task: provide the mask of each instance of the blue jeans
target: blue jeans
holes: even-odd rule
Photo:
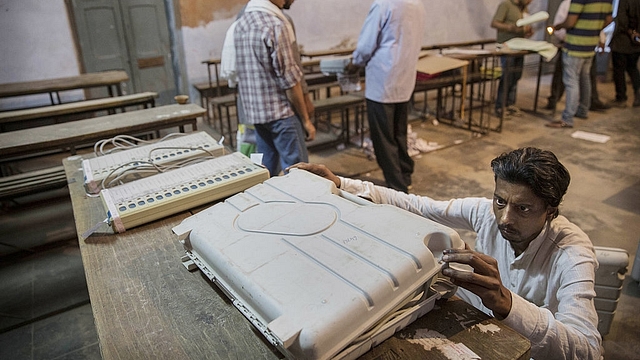
[[[263,154],[263,164],[269,171],[271,176],[278,176],[281,170],[299,162],[308,162],[308,154],[305,142],[305,134],[301,122],[297,116],[293,116],[264,124],[255,124],[256,134],[257,151]]]
[[[562,121],[569,125],[573,125],[573,117],[577,114],[583,117],[587,115],[591,100],[591,86],[590,71],[594,56],[586,58],[571,56],[563,52],[562,58],[563,64],[563,82],[565,86],[566,101],[566,105],[562,115]]]
[[[516,104],[517,84],[522,76],[524,61],[524,56],[518,56],[514,57],[510,56],[503,56],[500,58],[502,70],[502,75],[499,82],[496,102],[495,105],[497,111],[501,111],[503,106],[503,100],[505,89],[505,83],[507,84],[506,102],[505,107],[506,107]]]

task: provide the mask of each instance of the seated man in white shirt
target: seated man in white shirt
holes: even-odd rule
[[[598,265],[592,243],[585,233],[558,213],[558,208],[570,182],[570,174],[552,152],[531,148],[524,148],[505,153],[491,161],[495,179],[494,198],[463,198],[446,201],[437,201],[425,196],[407,194],[364,181],[338,177],[323,165],[301,163],[291,166],[312,172],[333,181],[338,188],[376,203],[394,205],[456,229],[473,230],[477,235],[474,249],[446,250],[442,260],[448,263],[467,264],[473,268],[473,272],[447,268],[442,271],[460,288],[456,294],[480,309],[496,317],[532,341],[531,356],[536,359],[599,359],[601,355],[601,337],[597,329],[598,320],[593,300],[596,294],[594,288],[595,271]]]

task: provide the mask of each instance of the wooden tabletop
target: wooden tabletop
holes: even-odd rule
[[[344,55],[348,55],[352,54],[355,49],[356,48],[347,48],[343,49],[334,49],[315,51],[301,51],[300,54],[303,57],[307,57],[309,58],[325,56]]]
[[[0,133],[0,159],[5,159],[14,156],[40,152],[52,149],[56,149],[94,142],[103,139],[123,134],[129,135],[189,124],[196,130],[196,119],[205,114],[205,109],[195,104],[188,104],[182,105],[175,104],[92,118],[70,122],[32,128],[4,133]]]
[[[116,85],[129,80],[127,73],[121,70],[108,71],[82,74],[75,76],[50,79],[33,81],[10,83],[0,84],[0,97],[6,97],[37,94],[42,93],[49,93],[68,90],[89,88],[94,87]]]
[[[213,58],[209,59],[201,61],[202,64],[213,65],[221,64],[221,59],[219,58]]]
[[[529,340],[494,318],[491,318],[457,297],[447,300],[438,300],[433,310],[417,320],[361,357],[360,360],[402,359],[470,359],[474,357],[464,357],[459,354],[475,354],[480,359],[509,359],[530,360],[530,344]]]
[[[215,359],[278,359],[283,357],[251,324],[233,305],[222,292],[198,271],[190,272],[183,267],[180,259],[185,250],[170,230],[195,211],[177,214],[115,235],[106,224],[87,239],[79,239],[89,293],[103,359]],[[425,359],[425,354],[437,356],[439,351],[407,341],[407,334],[426,334],[428,329],[440,333],[452,343],[461,343],[485,359],[528,359],[529,342],[514,331],[463,302],[451,300],[437,303],[436,308],[418,320],[406,330],[387,340],[364,355],[363,359],[396,359],[398,354],[403,354],[402,359]],[[105,218],[106,214],[100,199],[87,197],[84,191],[80,156],[73,156],[63,161],[69,185],[77,232],[81,234]]]
[[[106,98],[86,100],[62,104],[32,108],[7,111],[0,112],[0,124],[19,121],[46,118],[52,118],[56,116],[111,109],[123,106],[127,106],[144,103],[154,103],[158,95],[156,92],[144,92],[133,94]]]

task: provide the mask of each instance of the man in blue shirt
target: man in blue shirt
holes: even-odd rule
[[[420,0],[375,0],[372,5],[362,28],[356,49],[353,53],[353,66],[365,67],[366,79],[365,93],[370,134],[378,164],[382,170],[388,187],[407,193],[414,167],[414,163],[407,151],[407,126],[410,100],[415,87],[417,63],[425,30],[426,12]]]

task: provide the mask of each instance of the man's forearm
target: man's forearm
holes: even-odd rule
[[[302,86],[299,81],[295,86],[287,90],[287,95],[293,106],[297,114],[301,119],[303,123],[310,121],[303,92],[302,91]]]

